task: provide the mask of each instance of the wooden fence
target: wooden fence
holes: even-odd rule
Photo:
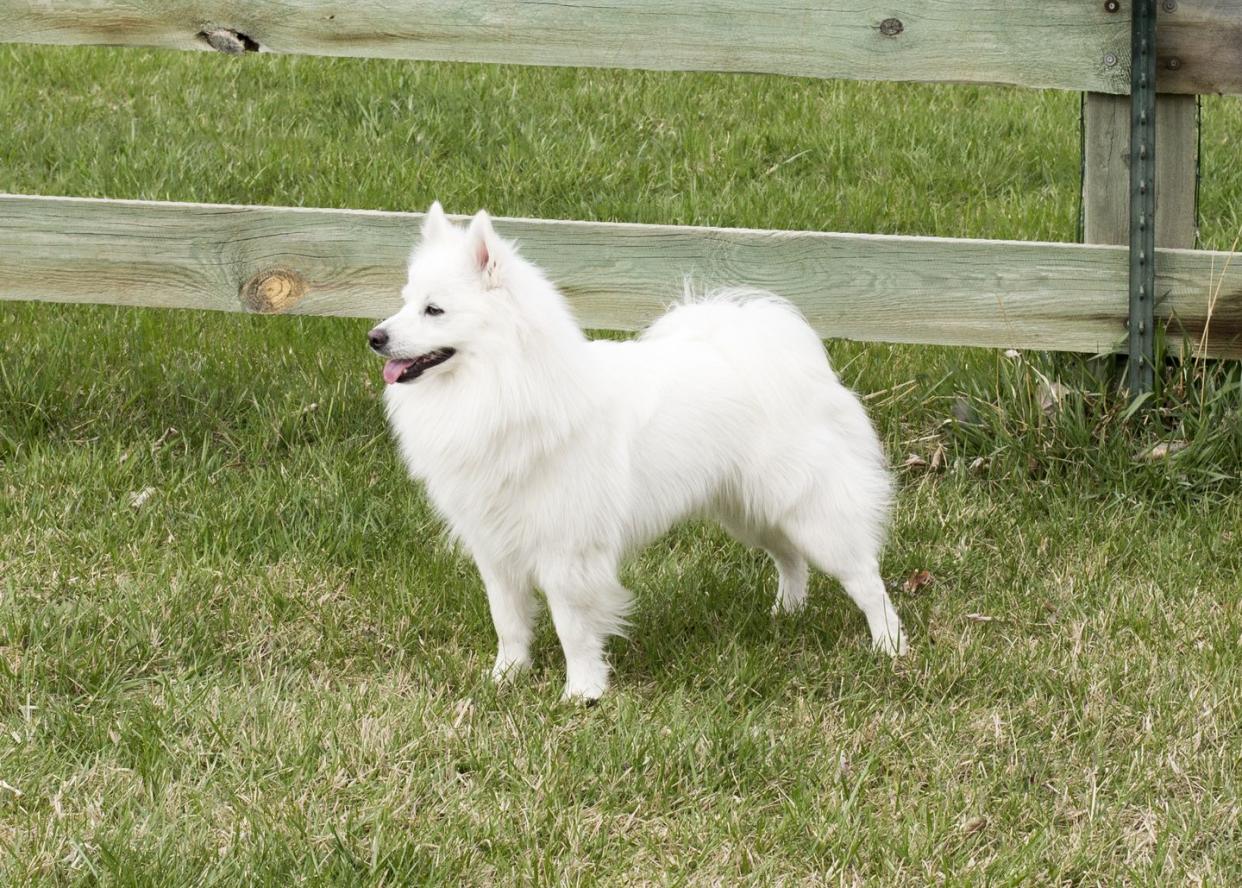
[[[1037,4],[998,4],[991,0],[916,0],[793,6],[762,0],[595,0],[585,3],[526,0],[251,0],[68,0],[64,2],[0,1],[0,42],[147,46],[242,53],[254,51],[560,65],[771,73],[814,77],[995,83],[1085,91],[1085,206],[1088,245],[508,219],[496,223],[561,285],[586,325],[631,330],[648,321],[677,293],[687,272],[704,282],[747,283],[774,289],[798,303],[821,335],[868,340],[1101,352],[1125,351],[1128,299],[1126,241],[1130,3],[1126,0],[1050,0]],[[0,299],[380,317],[393,310],[420,214],[319,210],[0,195]],[[1242,358],[1242,255],[1194,250],[1198,92],[1242,93],[1242,0],[1163,0],[1159,30],[1158,187],[1157,317],[1212,356]],[[1210,342],[1199,343],[1210,318]]]

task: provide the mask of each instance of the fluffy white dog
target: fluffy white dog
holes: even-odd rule
[[[452,225],[437,202],[430,208],[410,263],[402,310],[369,332],[371,348],[388,358],[383,371],[387,414],[405,461],[454,535],[473,555],[485,584],[499,645],[493,674],[498,681],[528,667],[538,587],[545,595],[567,662],[566,698],[597,699],[609,686],[606,639],[625,630],[633,596],[617,579],[621,560],[690,515],[711,517],[742,542],[767,550],[780,572],[775,611],[797,611],[805,602],[809,562],[838,579],[867,619],[874,648],[897,656],[907,644],[877,567],[892,491],[880,443],[858,398],[838,381],[814,332],[791,304],[763,291],[728,290],[676,306],[633,342],[589,341],[561,295],[539,270],[496,234],[486,212],[479,212],[465,229]]]

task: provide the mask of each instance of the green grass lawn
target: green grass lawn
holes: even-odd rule
[[[941,469],[904,468],[885,577],[930,570],[930,586],[894,593],[915,651],[896,665],[868,653],[864,621],[832,583],[817,577],[804,616],[770,619],[776,578],[763,557],[700,525],[673,532],[626,571],[639,600],[632,640],[615,642],[616,689],[590,710],[558,704],[564,671],[550,626],[542,630],[532,680],[499,693],[485,680],[495,645],[480,582],[468,560],[448,549],[419,493],[404,477],[383,425],[377,372],[359,322],[0,303],[0,882],[17,885],[673,883],[1242,884],[1242,399],[1237,365],[1172,370],[1157,411],[1136,424],[1082,361],[933,348],[829,343],[843,376],[865,394],[896,465],[913,452]],[[996,89],[807,82],[779,79],[20,47],[0,49],[0,190],[29,193],[416,210],[438,197],[450,211],[609,220],[1074,240],[1078,218],[1079,96]],[[1226,249],[1242,227],[1242,102],[1204,100],[1202,243]],[[1039,403],[1044,376],[1070,386],[1061,407]],[[1158,441],[1189,444],[1166,459],[1137,458]]]

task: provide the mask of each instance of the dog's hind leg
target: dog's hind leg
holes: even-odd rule
[[[595,701],[605,692],[609,684],[609,668],[605,655],[605,646],[609,636],[623,633],[627,624],[626,617],[632,604],[632,594],[616,579],[615,566],[575,564],[571,566],[558,566],[543,573],[541,579],[557,634],[566,658],[567,679],[562,699],[568,700]]]
[[[847,594],[863,613],[869,627],[873,649],[898,657],[908,651],[906,637],[879,572],[874,543],[870,542],[860,528],[839,521],[827,522],[794,520],[786,528],[791,540],[815,566],[839,580]]]
[[[779,578],[777,596],[772,608],[773,615],[797,613],[805,607],[807,595],[808,565],[806,560],[798,549],[781,530],[774,528],[763,533],[762,544],[777,566]]]
[[[480,562],[478,566],[486,588],[492,618],[498,640],[498,650],[492,673],[493,679],[499,683],[525,670],[531,665],[530,646],[538,608],[532,585],[528,579],[518,577],[502,568],[486,565]]]
[[[772,527],[759,529],[751,526],[726,510],[719,509],[717,518],[722,527],[734,538],[748,547],[765,549],[778,569],[778,587],[776,599],[771,610],[773,615],[800,612],[804,607],[806,602],[808,575],[807,561],[797,547],[779,527]]]
[[[907,652],[906,636],[886,590],[877,565],[873,564],[853,572],[836,574],[846,593],[863,612],[869,626],[873,648],[891,656],[901,656]]]

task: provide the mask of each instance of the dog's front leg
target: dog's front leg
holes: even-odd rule
[[[494,681],[502,682],[529,668],[531,664],[530,647],[537,610],[537,604],[530,579],[520,578],[502,568],[486,565],[480,561],[478,566],[486,588],[492,618],[498,641],[498,650],[492,673]]]
[[[552,570],[542,581],[557,634],[566,659],[567,679],[562,699],[590,702],[599,699],[609,686],[609,667],[605,657],[605,647],[608,636],[623,632],[633,596],[616,578],[614,565],[574,565]]]

